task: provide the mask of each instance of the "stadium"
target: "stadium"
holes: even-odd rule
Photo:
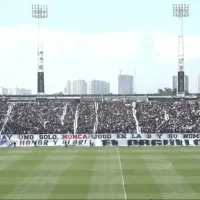
[[[141,101],[137,101],[137,95],[123,97],[120,101],[121,96],[115,96],[115,102],[112,96],[61,96],[45,95],[46,99],[34,95],[30,96],[2,96],[0,101],[1,119],[1,148],[0,155],[1,160],[0,181],[1,186],[0,195],[2,199],[132,199],[199,199],[199,148],[194,146],[200,146],[199,121],[199,111],[200,107],[198,96],[184,97],[172,99],[172,97],[140,96]]]
[[[179,51],[178,58],[177,87],[174,95],[159,94],[92,94],[64,95],[46,94],[45,85],[43,47],[39,41],[39,22],[38,25],[37,74],[37,95],[0,95],[0,199],[118,199],[122,200],[141,199],[200,199],[200,181],[199,177],[200,171],[200,121],[200,97],[198,93],[190,94],[185,89],[184,58],[184,51]],[[173,16],[182,19],[189,16],[189,5],[181,4],[174,4],[173,9]],[[32,17],[40,20],[48,17],[48,6],[32,5]],[[183,49],[183,33],[179,38],[179,50]]]

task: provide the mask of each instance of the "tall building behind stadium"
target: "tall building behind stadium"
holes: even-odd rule
[[[84,80],[76,80],[74,81],[67,81],[65,86],[64,93],[68,95],[69,95],[73,94],[71,95],[87,94],[87,82]]]
[[[132,94],[134,93],[133,88],[133,79],[134,77],[130,75],[120,75],[122,74],[118,75],[118,94]]]
[[[71,93],[71,81],[68,80],[66,83],[64,90],[64,92],[66,95],[70,95]]]
[[[110,94],[110,83],[105,81],[97,80],[93,80],[89,82],[89,94]]]
[[[177,76],[173,76],[172,79],[172,89],[177,89],[177,87],[178,81]],[[185,92],[189,92],[189,78],[186,74],[185,76],[185,84],[184,89],[185,87]]]
[[[200,75],[198,75],[197,78],[197,93],[200,93]]]
[[[18,87],[14,88],[10,88],[0,87],[0,94],[3,95],[31,95],[32,93],[33,92],[29,89],[21,88],[16,88]]]

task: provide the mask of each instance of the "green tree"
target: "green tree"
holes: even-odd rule
[[[159,94],[163,94],[163,90],[159,88],[157,93]]]
[[[165,87],[164,89],[159,88],[157,93],[161,95],[167,95],[165,96],[170,95],[176,95],[176,89],[173,89]]]
[[[65,94],[62,92],[58,92],[60,93],[56,93],[53,95],[60,95],[61,96]]]

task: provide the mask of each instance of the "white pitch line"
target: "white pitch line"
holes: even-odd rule
[[[151,169],[138,169],[134,171],[141,171],[139,172],[144,171],[151,171],[160,170],[164,170],[170,168],[172,165],[172,163],[168,161],[164,160],[160,160],[160,158],[159,161],[162,161],[167,164],[166,166],[162,167],[155,168]],[[157,161],[158,161],[158,160],[154,160]]]
[[[119,163],[121,174],[122,182],[124,194],[124,199],[127,200],[126,189],[125,190],[124,178],[122,168],[120,156],[119,149],[117,146],[117,150]]]

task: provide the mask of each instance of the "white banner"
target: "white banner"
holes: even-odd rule
[[[26,147],[35,145],[36,142],[36,146],[72,146],[70,145],[77,146],[108,146],[106,145],[115,146],[115,145],[122,146],[162,146],[169,145],[174,146],[182,144],[183,145],[187,145],[200,146],[200,134],[189,134],[191,133],[181,134],[176,133],[174,134],[162,134],[158,133],[152,134],[133,134],[127,133],[129,134],[97,134],[93,135],[87,134],[48,134],[42,135],[44,134],[34,135],[1,135],[0,142],[0,147],[12,147],[14,142],[16,142],[16,146],[21,146]]]
[[[194,133],[187,133],[183,134],[177,133],[170,134],[164,133],[157,133],[149,134],[147,133],[143,134],[139,134],[133,133],[135,134],[128,133],[126,134],[40,134],[26,135],[20,134],[22,135],[1,135],[0,138],[2,140],[73,140],[79,140],[98,139],[108,139],[112,140],[119,139],[200,139],[200,133],[192,134]]]

